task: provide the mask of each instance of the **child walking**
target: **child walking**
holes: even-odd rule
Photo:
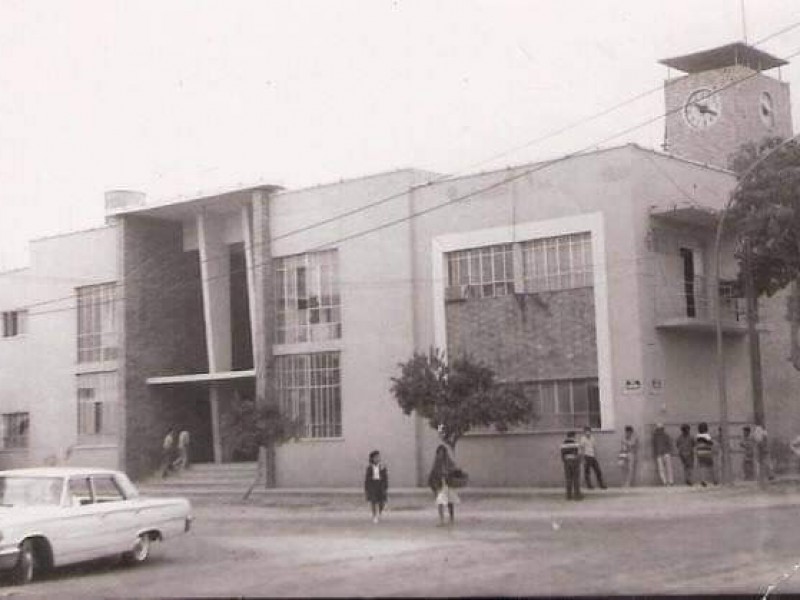
[[[449,515],[449,524],[454,524],[455,507],[460,501],[457,492],[451,487],[452,481],[452,474],[456,470],[456,466],[449,454],[446,446],[442,444],[437,447],[432,468],[430,472],[428,482],[430,487],[436,496],[436,501],[439,517],[439,522],[438,526],[444,526],[445,522],[444,515],[444,510],[446,505]]]
[[[373,450],[369,455],[369,463],[366,469],[364,485],[365,493],[367,501],[370,502],[373,520],[373,523],[378,523],[387,501],[388,495],[388,470],[386,466],[382,464],[380,454],[378,450]]]

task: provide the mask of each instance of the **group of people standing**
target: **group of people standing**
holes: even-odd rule
[[[177,433],[176,427],[170,427],[165,436],[162,443],[162,457],[160,469],[161,477],[166,478],[170,472],[178,472],[184,469],[188,469],[190,464],[189,457],[190,435],[188,430],[184,429]]]
[[[703,488],[710,483],[717,485],[719,481],[716,458],[721,440],[721,428],[716,438],[712,437],[707,423],[702,422],[697,425],[697,435],[692,435],[690,424],[681,424],[679,436],[673,441],[662,423],[655,424],[652,439],[652,451],[659,479],[663,486],[673,486],[675,478],[672,465],[672,456],[675,452],[680,460],[686,485],[694,485],[695,471]],[[580,490],[581,464],[586,488],[593,488],[590,476],[593,471],[601,488],[605,488],[601,469],[597,460],[594,441],[590,427],[585,427],[583,434],[578,441],[575,432],[569,432],[559,448],[564,468],[567,499],[579,500],[583,497]],[[763,426],[756,425],[754,430],[749,426],[743,427],[739,446],[743,454],[742,468],[744,480],[760,479],[774,479],[767,433]],[[625,488],[634,485],[638,466],[640,441],[632,426],[626,425],[620,445],[618,463],[622,470],[622,481]]]

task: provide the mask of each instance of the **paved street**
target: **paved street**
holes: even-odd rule
[[[256,505],[198,505],[196,528],[190,535],[158,546],[149,564],[132,569],[104,562],[57,570],[43,581],[24,587],[0,587],[0,595],[16,597],[222,596],[390,596],[622,594],[720,592],[762,594],[800,561],[796,532],[800,514],[800,487],[783,483],[763,493],[753,488],[612,490],[590,493],[582,503],[566,503],[555,491],[508,497],[472,498],[466,493],[455,527],[436,528],[435,507],[418,497],[399,498],[380,525],[370,523],[367,508],[351,497],[308,505],[295,499],[289,507],[277,497]],[[800,592],[800,573],[781,583],[779,592]]]

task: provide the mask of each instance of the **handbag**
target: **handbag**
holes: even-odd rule
[[[455,468],[450,474],[448,478],[448,485],[453,488],[461,488],[465,487],[468,483],[469,478],[467,473],[463,470],[459,468]]]
[[[627,462],[628,458],[628,453],[623,451],[618,454],[618,461],[617,461],[620,466],[624,466]]]

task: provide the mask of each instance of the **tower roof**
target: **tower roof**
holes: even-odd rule
[[[742,42],[737,42],[685,55],[661,60],[658,62],[669,67],[677,69],[686,73],[695,73],[735,65],[744,65],[757,71],[761,71],[788,64],[788,61],[774,56]]]

